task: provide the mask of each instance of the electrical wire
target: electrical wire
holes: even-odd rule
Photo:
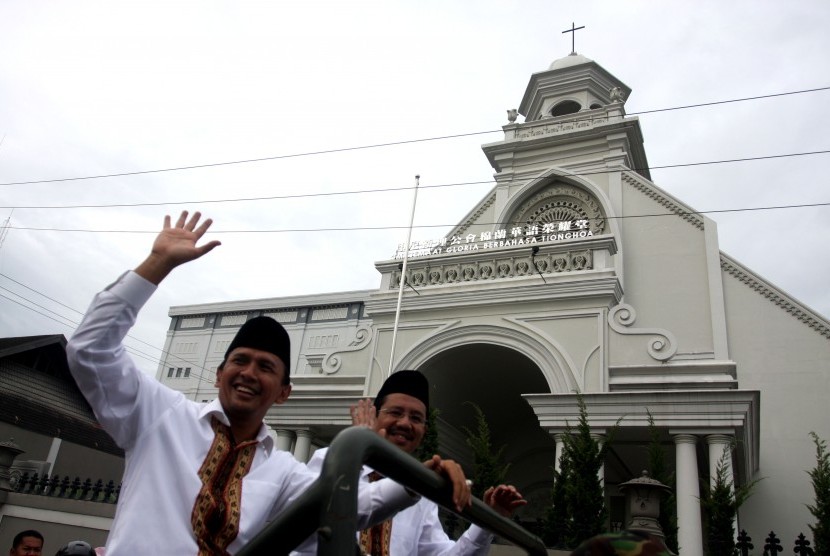
[[[503,131],[499,129],[366,145],[231,161],[149,170],[64,178],[0,183],[0,186],[24,185],[98,179],[167,172],[250,163],[384,147],[481,135]],[[411,186],[405,187],[350,191],[217,200],[95,205],[79,205],[28,207],[0,207],[5,208],[36,208],[41,209],[64,208],[98,208],[234,202],[374,193],[410,190]],[[636,218],[786,209],[829,206],[830,202],[809,204],[744,208],[618,216],[608,218]],[[717,105],[828,90],[830,86],[804,90],[658,109],[630,112],[628,116]],[[647,169],[652,170],[773,159],[787,157],[827,154],[827,150],[735,159],[655,166]],[[328,228],[306,229],[215,231],[211,233],[274,233],[297,232],[373,230],[401,229],[406,226],[386,226],[380,227]],[[60,231],[122,233],[157,233],[157,231],[133,231],[67,230],[8,226],[12,229],[44,231]],[[74,325],[78,323],[4,287],[0,286],[4,290],[37,307]],[[201,381],[206,378],[200,373],[208,371],[189,361],[161,350],[163,356],[175,358],[197,370],[191,376]],[[69,326],[52,316],[0,293],[2,297],[64,326]],[[82,313],[7,276],[0,274],[5,278],[49,300],[75,312]],[[424,188],[434,188],[493,183],[493,180],[420,186]],[[161,360],[129,346],[130,353],[159,365]],[[606,173],[620,170],[612,169],[572,174],[581,176]],[[420,228],[453,226],[457,224],[416,225]],[[154,349],[159,349],[144,341],[127,336]]]
[[[830,87],[818,87],[820,88],[806,89],[792,92],[778,93],[720,101],[709,102],[666,108],[647,110],[627,113],[628,116],[661,112],[678,110],[724,104],[754,100],[764,99],[790,95],[830,90]]]
[[[63,326],[71,326],[66,323],[62,322],[50,315],[42,312],[17,300],[0,293],[0,298],[4,298],[25,308],[37,314],[54,321]],[[157,366],[161,364],[162,360],[148,353],[138,350],[134,347],[125,345],[124,347],[130,354],[142,359],[149,361]],[[209,371],[192,362],[178,357],[163,350],[159,350],[165,355],[179,359],[181,363],[184,363],[197,370],[190,375],[201,380],[208,380],[200,371],[205,372]],[[15,293],[19,297],[24,300],[53,314],[58,314],[44,307],[43,307],[32,301]],[[59,317],[72,323],[72,329],[76,328],[80,323],[70,320],[63,316]],[[154,349],[159,349],[150,344],[141,340],[136,340],[147,345]],[[129,335],[126,337],[135,340],[137,339]],[[1,288],[7,291],[7,288]]]
[[[820,203],[812,203],[726,209],[717,209],[698,211],[676,211],[660,213],[634,214],[602,217],[603,220],[620,220],[636,218],[680,216],[772,210],[825,207],[830,205],[830,201]],[[210,234],[242,234],[340,232],[365,231],[381,231],[403,229],[409,229],[407,225],[390,225],[388,226],[368,226],[346,227],[316,228],[300,228],[245,230],[211,230]],[[99,230],[75,228],[45,228],[22,226],[9,226],[10,229],[30,231],[71,233],[88,233],[157,234],[159,230]],[[432,228],[453,227],[457,226],[457,223],[429,224],[416,224],[411,227],[422,229]],[[478,225],[500,225],[502,222],[479,222]]]
[[[413,185],[389,188],[354,190],[347,191],[292,194],[257,197],[221,199],[217,200],[201,200],[137,203],[129,203],[84,205],[0,206],[0,209],[38,209],[42,210],[59,209],[121,208],[132,207],[205,204],[277,200],[324,197],[407,191],[413,189]],[[830,150],[816,150],[803,152],[719,160],[654,166],[643,168],[627,168],[624,170],[637,172],[688,167],[756,161],[826,154],[830,154]],[[419,186],[423,189],[429,189],[453,187],[467,185],[493,184],[495,180],[460,182]],[[571,172],[566,175],[574,177],[582,177],[619,172],[621,168],[609,168],[609,169],[580,172]]]
[[[191,165],[149,170],[133,171],[87,176],[0,183],[0,186],[27,185],[110,178],[170,172],[245,164],[260,162],[354,151],[409,144],[473,136],[494,133],[502,130],[489,130],[455,134],[441,136],[389,142],[358,146],[337,148],[330,149],[248,159]]]
[[[0,293],[0,297],[4,298],[67,327],[76,328],[81,322],[64,316],[26,297],[1,285],[0,290],[3,290],[34,306],[60,318],[68,322],[62,322],[56,318],[35,309],[7,296]],[[172,353],[159,348],[147,342],[128,334],[125,338],[144,344],[152,349],[160,351],[169,364],[171,358],[175,359],[180,363],[184,363],[202,371],[207,371],[194,363]],[[4,274],[0,273],[0,276],[46,299],[82,316],[84,313],[69,306]],[[162,360],[148,353],[139,350],[131,346],[127,348],[131,353],[160,366]]]
[[[130,171],[96,175],[0,183],[0,186],[29,185],[121,177],[208,168],[235,165],[337,153],[419,143],[467,137],[501,132],[503,129],[496,129],[422,138],[379,143],[359,146],[345,147],[238,160],[180,166],[158,169]],[[718,101],[634,112],[629,115],[671,111],[755,100],[830,90],[829,86],[808,89]],[[575,121],[592,120],[597,118],[593,115]]]
[[[696,215],[721,213],[819,207],[830,206],[830,202],[804,204],[728,209],[715,209],[707,211],[686,211],[633,215],[611,216],[605,218],[609,220],[617,219]],[[210,371],[192,361],[180,357],[168,351],[157,348],[149,343],[127,334],[128,338],[146,345],[152,349],[159,350],[165,359],[161,359],[132,347],[125,347],[131,354],[151,362],[158,366],[163,362],[167,365],[174,362],[172,358],[191,367],[191,377],[200,381],[207,380],[210,384],[210,379],[204,375]],[[54,311],[1,285],[2,290],[6,291],[31,304],[33,307],[0,293],[1,297],[13,302],[35,313],[50,319],[64,326],[71,326],[76,327],[79,323]],[[77,314],[83,315],[83,313],[16,280],[0,272],[0,276]],[[408,226],[394,226],[392,227],[354,228],[290,230],[272,230],[271,232],[308,231],[340,231],[402,229]],[[253,233],[266,231],[217,231],[214,233]],[[445,227],[451,225],[416,225],[415,228]],[[56,318],[38,310],[34,306],[54,315],[67,322],[62,322]],[[201,391],[201,387],[190,391],[194,393]],[[133,232],[136,233],[158,233],[154,232]],[[91,232],[93,230],[79,230]],[[33,229],[31,228],[17,228],[21,229]]]

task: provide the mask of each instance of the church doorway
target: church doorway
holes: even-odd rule
[[[472,455],[466,443],[466,429],[476,430],[475,411],[471,403],[481,408],[489,426],[494,451],[504,447],[503,460],[510,464],[506,481],[515,485],[531,503],[519,513],[521,518],[534,520],[543,509],[552,485],[552,472],[555,456],[555,443],[553,438],[539,426],[536,416],[521,395],[528,393],[550,393],[550,388],[541,370],[531,359],[512,348],[485,343],[470,343],[449,348],[433,356],[419,367],[429,380],[431,387],[431,405],[440,411],[438,425],[440,450],[445,456],[461,461],[468,473],[472,473]]]

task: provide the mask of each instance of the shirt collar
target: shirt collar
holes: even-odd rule
[[[229,420],[222,407],[218,398],[206,404],[204,404],[199,413],[199,420],[203,420],[209,422],[211,417],[215,417],[226,426],[230,426]],[[269,429],[263,421],[255,438],[265,451],[267,455],[270,455],[274,447],[274,440],[269,434]]]

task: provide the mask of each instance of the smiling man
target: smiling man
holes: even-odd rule
[[[95,297],[83,321],[67,345],[67,357],[72,374],[102,426],[125,452],[126,464],[122,490],[107,544],[107,556],[143,554],[176,555],[222,555],[235,553],[305,490],[318,477],[286,452],[275,450],[263,419],[271,406],[284,403],[290,394],[290,338],[282,326],[271,318],[259,317],[248,320],[237,333],[217,370],[218,399],[206,404],[196,403],[141,372],[130,358],[122,343],[138,312],[164,278],[179,265],[200,257],[219,245],[218,240],[196,246],[211,224],[209,219],[199,224],[200,214],[183,212],[174,226],[168,215],[148,257],[133,271],[129,271]],[[418,501],[402,487],[388,480],[358,490],[358,521],[361,527],[380,521]],[[469,488],[464,484],[463,473],[456,463],[439,459],[427,465],[451,480],[458,504],[469,504]]]
[[[363,530],[357,536],[362,555],[373,556],[483,556],[489,552],[493,535],[476,525],[471,525],[457,541],[451,540],[444,531],[438,517],[438,505],[423,497],[418,503],[380,524]],[[405,452],[412,455],[421,444],[426,432],[429,409],[429,385],[425,376],[417,370],[402,370],[391,374],[381,387],[373,402],[366,398],[351,408],[352,424],[370,428]],[[483,496],[484,502],[503,516],[508,517],[519,507],[528,503],[512,485],[498,485],[487,489]],[[322,469],[327,449],[323,448],[315,452],[308,464],[309,468],[318,472]],[[297,549],[291,556],[310,556],[316,553],[315,544],[311,538]],[[377,474],[365,466],[361,478],[369,482],[377,479]]]

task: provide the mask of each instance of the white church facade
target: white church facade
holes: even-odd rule
[[[739,527],[750,532],[757,548],[771,529],[787,544],[801,532],[810,537],[812,490],[806,471],[815,465],[815,449],[808,432],[830,439],[827,399],[830,394],[830,322],[719,250],[716,224],[651,182],[638,118],[625,116],[624,102],[632,90],[594,61],[574,53],[532,75],[519,108],[523,124],[512,113],[501,140],[482,147],[495,172],[496,185],[446,237],[410,245],[405,268],[402,248],[396,258],[375,263],[380,276],[378,289],[173,307],[158,379],[200,401],[214,398],[213,374],[237,328],[250,317],[265,314],[280,320],[291,336],[293,393],[287,404],[273,408],[268,417],[279,446],[303,460],[350,423],[348,409],[359,397],[372,396],[391,370],[421,369],[430,379],[432,405],[438,408],[441,450],[449,456],[470,463],[463,430],[473,425],[472,401],[486,413],[496,447],[505,445],[504,458],[511,463],[508,478],[531,502],[519,515],[525,521],[543,516],[552,481],[551,469],[562,447],[561,433],[579,418],[575,391],[583,394],[592,428],[600,437],[622,417],[603,470],[612,526],[625,526],[628,517],[618,485],[640,475],[645,467],[651,413],[676,474],[681,555],[703,555],[699,477],[709,481],[723,453],[731,457],[734,479],[741,484],[762,478],[739,514]],[[393,338],[402,272],[405,280],[397,332]]]

